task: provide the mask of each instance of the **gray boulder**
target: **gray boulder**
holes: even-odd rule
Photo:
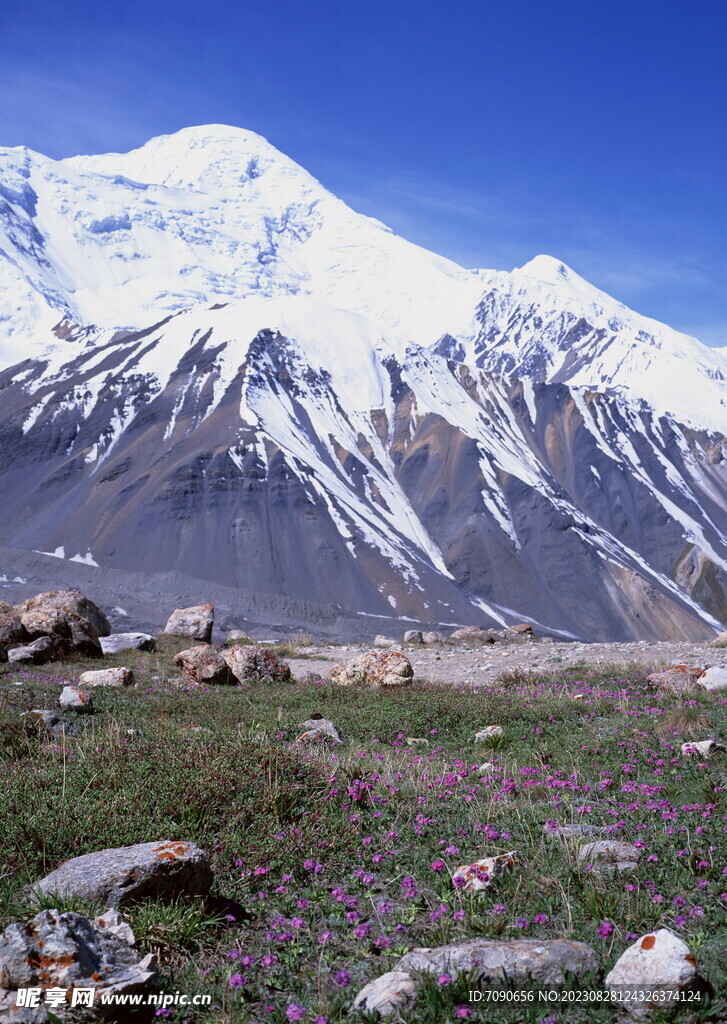
[[[579,851],[579,861],[583,864],[591,864],[597,871],[610,872],[618,871],[620,873],[635,871],[642,852],[635,847],[625,842],[614,840],[600,840],[583,846]]]
[[[208,854],[193,843],[185,842],[160,841],[113,849],[106,849],[68,860],[32,887],[46,895],[56,894],[60,897],[102,901],[113,907],[146,898],[159,898],[172,899],[184,895],[205,895],[211,887],[213,877]]]
[[[151,634],[139,632],[113,634],[100,638],[100,643],[104,654],[110,654],[129,649],[148,651],[154,651],[156,647],[156,640]]]
[[[108,635],[111,631],[109,622],[104,612],[92,601],[80,592],[76,590],[58,590],[39,594],[29,599],[17,606],[17,613],[22,617],[27,613],[38,610],[68,612],[74,613],[90,622],[99,637]]]
[[[97,989],[93,1009],[72,1008],[66,1000],[52,1011],[62,1021],[95,1021],[100,1017],[100,995],[146,993],[154,986],[156,972],[151,953],[142,959],[133,949],[134,935],[130,928],[114,910],[108,910],[100,918],[90,919],[73,912],[60,913],[56,910],[43,910],[28,922],[10,924],[0,936],[0,1020],[9,1024],[42,1024],[49,1020],[48,1005],[42,997],[38,1008],[17,1008],[18,989],[33,988],[68,990],[82,988]]]
[[[24,663],[40,665],[52,660],[55,655],[55,645],[53,639],[49,636],[42,636],[29,644],[11,649],[7,653],[9,663]]]
[[[225,659],[210,645],[205,644],[179,652],[174,659],[174,663],[182,668],[185,685],[191,686],[198,685],[226,685],[235,684],[236,680]]]
[[[404,633],[403,640],[404,642],[412,644],[423,644],[423,633],[418,630],[410,630]]]
[[[234,677],[240,682],[258,681],[271,682],[287,682],[291,680],[291,670],[285,661],[266,648],[248,645],[238,645],[233,647],[222,649],[221,656],[227,664]]]
[[[58,740],[68,736],[78,735],[79,727],[55,710],[41,709],[35,709],[21,715],[23,720],[26,732],[30,735],[46,740]]]
[[[422,642],[425,644],[433,644],[442,643],[446,640],[444,636],[441,632],[435,631],[427,631],[422,633]]]
[[[22,643],[28,639],[28,634],[19,617],[14,613],[4,613],[0,612],[0,644],[5,644]]]
[[[185,637],[207,643],[211,642],[214,619],[214,604],[202,604],[188,608],[175,610],[169,618],[164,630],[165,633]]]
[[[413,680],[413,668],[408,658],[399,651],[371,651],[345,662],[334,665],[331,671],[331,681],[340,686],[362,686],[376,688],[380,687],[410,685]]]
[[[310,719],[299,724],[299,728],[304,730],[302,734],[298,737],[298,742],[315,741],[321,741],[327,738],[336,743],[342,742],[339,732],[331,721],[324,718],[317,719]]]

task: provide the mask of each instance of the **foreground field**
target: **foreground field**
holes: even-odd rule
[[[94,691],[95,715],[78,718],[83,733],[56,746],[25,737],[19,713],[35,708],[56,708],[61,685],[95,664],[67,663],[22,670],[0,665],[0,757],[4,798],[0,809],[1,925],[32,915],[23,889],[66,859],[95,850],[160,839],[191,840],[211,851],[215,872],[214,899],[139,904],[126,912],[142,949],[158,956],[162,991],[211,994],[210,1010],[174,1008],[162,1014],[177,1022],[338,1022],[351,1018],[352,999],[365,983],[391,969],[408,950],[471,938],[567,937],[584,941],[599,953],[604,974],[636,936],[669,926],[687,941],[707,985],[700,1001],[684,1007],[682,1021],[727,1020],[727,771],[723,753],[706,760],[679,756],[682,741],[727,736],[727,700],[702,691],[666,696],[645,686],[645,667],[555,668],[537,677],[513,673],[478,688],[416,684],[389,692],[335,687],[313,675],[306,683],[184,689],[171,659],[186,641],[165,637],[156,653],[126,652],[106,658],[107,665],[129,665],[136,673],[137,687]],[[427,982],[399,1020],[435,1024],[462,1019],[509,1022],[616,1021],[620,1013],[610,1005],[476,1004],[467,998],[471,980],[443,977]],[[602,837],[625,840],[642,851],[635,873],[602,875],[577,859],[585,838],[561,839],[552,829],[571,822],[609,827]],[[451,874],[459,864],[511,850],[517,851],[519,866],[486,895],[467,895],[453,886]],[[344,738],[343,745],[295,744],[299,724],[317,713],[333,721]],[[488,745],[473,743],[474,733],[490,723],[503,726],[504,736]],[[81,913],[105,908],[64,905]],[[405,737],[428,741],[410,748]]]

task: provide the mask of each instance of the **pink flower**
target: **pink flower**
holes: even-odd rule
[[[301,1004],[293,1003],[288,1006],[286,1013],[286,1017],[290,1022],[302,1020],[306,1016],[307,1010]]]
[[[445,986],[449,985],[452,981],[452,976],[447,973],[441,973],[438,978],[438,984],[441,986]]]
[[[599,926],[597,930],[598,934],[600,938],[605,939],[612,934],[614,929],[612,924],[608,921],[603,921]]]
[[[446,865],[442,860],[437,859],[432,862],[430,866],[431,870],[436,872],[440,872],[445,869]]]
[[[231,976],[230,979],[229,984],[231,988],[240,988],[247,984],[247,978],[241,974],[238,973]]]

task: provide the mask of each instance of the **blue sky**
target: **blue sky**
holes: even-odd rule
[[[727,5],[721,0],[630,0],[512,0],[508,3],[479,0],[257,0],[100,3],[96,0],[0,0],[0,145],[26,145],[52,156],[133,148],[152,136],[211,121],[235,124],[261,133],[360,211],[377,216],[406,237],[470,266],[509,269],[544,251],[558,258],[635,309],[717,345],[727,345],[727,131]]]

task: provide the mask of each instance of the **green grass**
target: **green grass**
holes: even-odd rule
[[[470,938],[569,937],[592,944],[607,971],[634,936],[663,925],[674,928],[687,941],[716,996],[682,1012],[683,1021],[727,1020],[727,940],[725,832],[727,770],[723,756],[708,761],[682,760],[677,751],[683,739],[727,735],[727,701],[699,691],[681,698],[654,693],[644,685],[646,667],[553,669],[538,678],[512,673],[481,689],[420,684],[392,691],[339,688],[327,682],[186,689],[171,659],[185,640],[165,637],[156,653],[124,652],[106,659],[105,665],[129,664],[137,674],[136,688],[94,690],[95,715],[78,720],[83,732],[60,747],[28,739],[19,725],[21,711],[56,706],[61,683],[98,664],[67,663],[18,671],[0,665],[0,914],[3,925],[32,913],[26,888],[67,858],[105,847],[162,839],[192,840],[210,851],[215,872],[214,895],[239,902],[249,914],[241,925],[226,919],[214,901],[181,899],[171,904],[143,903],[126,910],[142,952],[153,951],[160,962],[162,990],[212,994],[210,1011],[174,1009],[171,1019],[182,1023],[286,1022],[292,1004],[307,1008],[303,1020],[348,1021],[354,993],[411,949]],[[468,978],[444,986],[429,978],[402,1019],[430,1024],[466,1019],[488,1022],[590,1021],[614,1024],[619,1014],[607,1004],[562,1008],[546,1003],[468,1003]],[[612,825],[614,837],[644,844],[641,866],[632,877],[601,877],[578,864],[579,840],[561,841],[542,828],[550,820]],[[452,887],[450,873],[458,864],[510,849],[518,850],[522,865],[486,896],[465,896]],[[293,745],[298,723],[317,712],[332,720],[346,740],[342,747]],[[474,732],[490,724],[503,725],[505,737],[494,744],[473,744]],[[499,766],[495,774],[481,776],[472,768],[487,760]],[[427,738],[430,746],[406,747],[406,736]],[[90,914],[103,908],[62,906]],[[194,725],[212,733],[188,734]]]

